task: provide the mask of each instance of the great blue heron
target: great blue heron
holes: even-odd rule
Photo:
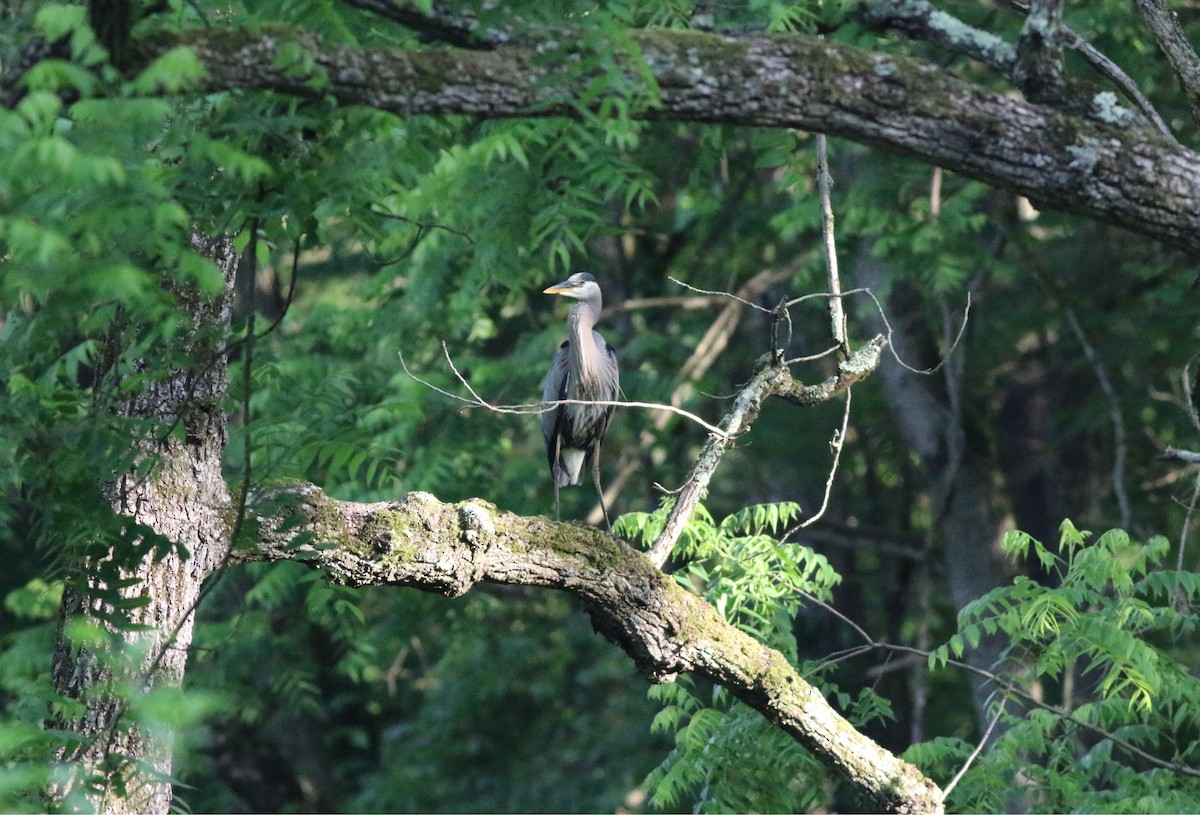
[[[594,277],[587,273],[575,273],[563,282],[545,289],[544,293],[564,296],[580,301],[570,309],[568,317],[568,339],[563,342],[554,356],[543,384],[543,402],[573,400],[610,402],[616,400],[619,393],[619,369],[615,352],[593,328],[601,315],[602,299],[601,291]],[[580,484],[585,459],[591,459],[593,477],[608,531],[612,531],[604,501],[599,469],[600,446],[608,426],[613,409],[611,405],[564,404],[543,411],[541,421],[555,493],[555,512],[559,518],[559,489],[564,486]]]

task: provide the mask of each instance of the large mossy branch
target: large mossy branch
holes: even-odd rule
[[[795,738],[848,781],[872,808],[890,812],[941,812],[940,789],[918,771],[857,731],[779,654],[723,620],[713,607],[655,568],[646,556],[614,538],[589,527],[513,515],[479,500],[448,505],[425,493],[413,493],[398,502],[365,504],[333,500],[314,486],[303,485],[274,493],[269,503],[289,509],[258,517],[258,548],[239,552],[236,561],[298,559],[321,568],[331,581],[351,585],[400,585],[456,597],[481,582],[538,586],[569,591],[586,603],[597,629],[631,656],[639,670],[655,681],[667,681],[686,671],[720,684]]]
[[[800,35],[736,38],[691,31],[650,30],[630,33],[660,91],[658,102],[633,113],[644,118],[795,128],[826,132],[914,157],[1027,196],[1039,207],[1076,212],[1153,236],[1190,252],[1200,252],[1200,156],[1151,131],[1120,126],[1121,110],[1096,99],[1097,120],[1079,117],[987,90],[957,77],[942,67]],[[590,76],[579,66],[595,56],[580,52],[578,41],[563,37],[537,45],[504,46],[488,51],[436,48],[408,50],[364,49],[323,43],[289,29],[253,34],[237,29],[212,28],[142,43],[143,60],[181,43],[191,45],[207,70],[207,90],[258,89],[337,100],[340,104],[369,106],[399,114],[469,114],[485,117],[577,115]],[[629,68],[628,82],[643,82],[643,74]]]

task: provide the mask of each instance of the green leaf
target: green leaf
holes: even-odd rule
[[[52,42],[65,37],[86,24],[86,8],[79,6],[74,6],[51,3],[42,7],[35,16],[34,21],[35,26],[45,39]]]
[[[208,71],[195,54],[192,48],[185,46],[176,46],[158,57],[131,82],[131,88],[135,93],[149,95],[165,93],[178,93],[198,87]]]
[[[92,96],[98,85],[98,79],[96,75],[80,65],[60,60],[45,60],[32,67],[23,77],[22,82],[28,89],[58,94],[68,91],[73,91],[84,96]]]

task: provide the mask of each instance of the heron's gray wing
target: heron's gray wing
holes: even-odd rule
[[[613,401],[628,399],[627,398],[620,384],[619,369],[619,363],[616,351],[612,346],[607,346],[607,356],[611,357],[611,363],[613,370],[613,377],[615,384],[615,395],[612,397]]]
[[[615,349],[597,332],[593,331],[593,336],[600,359],[599,381],[599,389],[594,398],[603,401],[616,401],[620,394],[619,371],[619,365]],[[613,406],[608,406],[610,412]]]
[[[620,398],[619,363],[615,349],[600,338],[604,363],[604,377],[603,388],[604,392],[599,398],[604,401],[616,401]],[[602,423],[596,436],[598,448],[606,434],[615,406],[609,405],[605,411]]]
[[[568,373],[568,350],[569,342],[564,341],[552,359],[550,367],[543,382],[543,402],[552,402],[565,399]],[[543,411],[541,415],[541,424],[544,437],[550,448],[550,455],[553,459],[553,449],[551,442],[562,430],[561,424],[565,413],[565,406],[560,405],[548,410]]]

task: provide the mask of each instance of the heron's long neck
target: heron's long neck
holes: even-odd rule
[[[597,347],[593,335],[593,329],[599,317],[598,311],[591,303],[582,301],[574,306],[569,313],[568,322],[570,343],[569,348],[573,369],[579,372],[581,382],[576,385],[594,384],[598,379],[601,353]]]

